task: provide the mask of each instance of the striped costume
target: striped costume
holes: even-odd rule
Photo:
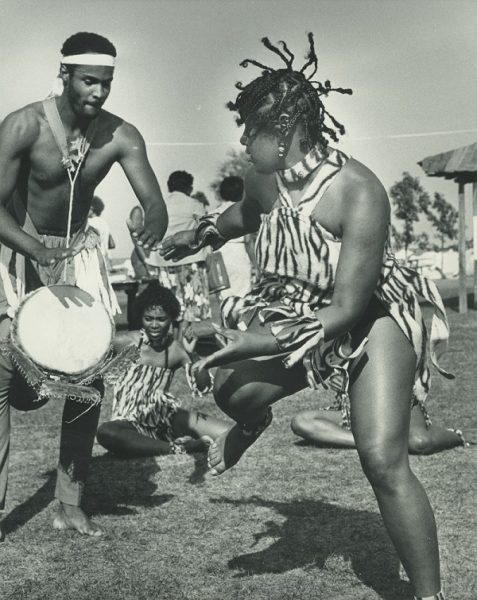
[[[278,201],[270,213],[263,215],[256,243],[256,255],[261,274],[258,282],[249,294],[242,298],[236,297],[227,298],[222,304],[222,317],[225,325],[245,330],[257,313],[262,322],[268,322],[280,348],[286,355],[284,360],[286,367],[302,361],[305,367],[309,385],[315,389],[320,383],[336,392],[337,407],[343,411],[343,425],[350,426],[348,386],[349,382],[348,369],[352,359],[360,353],[366,340],[355,351],[351,350],[349,333],[329,342],[323,342],[323,329],[319,319],[319,309],[331,303],[341,241],[312,218],[312,212],[349,157],[341,152],[330,148],[323,154],[316,147],[299,163],[290,169],[277,173]],[[449,331],[444,306],[434,283],[410,269],[399,264],[387,246],[384,253],[382,270],[374,293],[375,301],[382,313],[390,315],[402,330],[414,348],[417,358],[413,403],[420,405],[430,424],[424,405],[430,386],[430,375],[427,357],[427,334],[418,300],[419,295],[434,306],[430,340],[430,352],[432,363],[445,376],[452,377],[437,365],[436,351],[438,344],[447,342]],[[287,184],[308,176],[312,178],[299,203],[295,206],[288,192]]]
[[[124,420],[130,422],[139,433],[151,438],[169,441],[172,452],[177,452],[181,449],[175,445],[172,424],[174,416],[181,404],[180,400],[168,393],[177,369],[169,368],[168,353],[168,346],[165,351],[165,367],[159,367],[152,365],[138,363],[132,364],[124,371],[123,376],[115,382],[112,412],[112,420]],[[193,394],[201,395],[191,373],[191,363],[187,363],[185,367],[187,380]],[[148,344],[147,335],[143,331],[138,346],[139,350],[142,344]],[[202,391],[207,393],[208,389]]]

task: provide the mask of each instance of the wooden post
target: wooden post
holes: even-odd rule
[[[464,183],[461,181],[458,182],[459,210],[459,240],[458,244],[459,250],[459,313],[467,313],[467,297],[466,274],[466,242],[465,219],[465,202]]]
[[[474,271],[473,301],[473,308],[477,310],[477,182],[473,182],[473,249]]]

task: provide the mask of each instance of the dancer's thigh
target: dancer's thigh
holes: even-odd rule
[[[273,357],[262,357],[230,363],[218,369],[215,377],[214,394],[219,405],[230,402],[234,403],[243,401],[248,402],[251,398],[254,404],[270,404],[284,397],[294,394],[307,386],[305,369],[300,363],[289,369],[285,368],[282,355]],[[270,334],[270,325],[261,323],[257,314],[246,329],[250,332],[264,334]]]
[[[282,398],[295,393],[306,387],[306,381],[305,370],[301,364],[286,370],[281,357],[263,359],[250,359],[231,363],[218,369],[215,376],[214,394],[217,401],[244,402],[252,401],[256,405],[270,404]]]
[[[363,353],[352,366],[350,392],[352,429],[358,448],[362,452],[370,451],[374,453],[382,451],[387,459],[397,459],[407,452],[412,392],[415,376],[416,356],[410,342],[391,317],[387,316],[378,319],[357,332],[357,337],[366,335],[368,340]]]

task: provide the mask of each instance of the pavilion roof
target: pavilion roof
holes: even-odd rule
[[[427,157],[418,162],[428,176],[442,177],[464,183],[477,181],[477,143],[473,144]]]

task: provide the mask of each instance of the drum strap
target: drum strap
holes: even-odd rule
[[[97,119],[92,120],[87,129],[85,135],[78,138],[68,146],[65,130],[57,106],[55,98],[51,97],[44,100],[43,105],[46,117],[58,148],[62,156],[62,164],[66,169],[70,183],[70,191],[66,243],[66,247],[69,247],[71,232],[72,209],[74,198],[74,187],[79,173],[96,131],[97,125]]]

